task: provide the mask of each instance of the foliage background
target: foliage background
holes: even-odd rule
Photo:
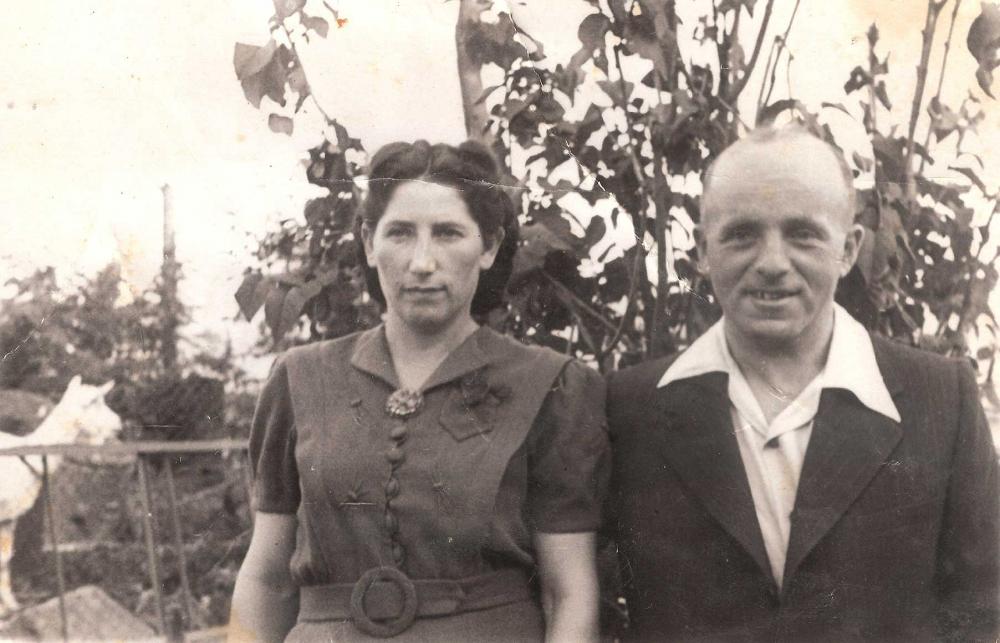
[[[577,25],[579,48],[566,62],[547,59],[543,45],[518,25],[515,10],[499,3],[462,0],[456,25],[456,48],[467,134],[490,144],[508,169],[510,189],[523,202],[523,239],[509,291],[510,305],[487,320],[494,327],[594,362],[603,370],[684,347],[719,316],[709,286],[696,270],[692,233],[699,216],[700,177],[711,159],[750,126],[793,118],[838,147],[834,124],[845,116],[868,140],[868,151],[846,150],[859,184],[857,219],[869,230],[858,266],[842,283],[837,298],[871,329],[940,352],[977,357],[991,374],[998,328],[987,299],[996,282],[997,245],[989,241],[998,195],[981,177],[985,166],[974,139],[989,101],[1000,33],[1000,10],[987,2],[965,35],[954,31],[961,0],[927,2],[914,93],[896,98],[889,93],[890,60],[874,23],[867,32],[868,54],[817,109],[798,100],[790,74],[795,55],[788,46],[799,2],[784,25],[771,25],[775,0],[705,0],[680,7],[670,0],[587,0],[591,10]],[[276,343],[338,336],[375,323],[378,312],[364,294],[349,227],[362,189],[365,146],[314,95],[300,50],[313,39],[332,38],[349,19],[349,10],[302,0],[276,1],[266,45],[235,44],[234,67],[247,99],[267,113],[267,125],[277,133],[292,134],[299,111],[308,104],[324,118],[323,140],[310,150],[305,179],[329,192],[305,204],[304,224],[291,218],[265,238],[257,251],[261,265],[248,271],[236,296],[248,320],[260,309]],[[953,47],[978,63],[966,97],[948,105],[942,92]],[[755,98],[743,95],[754,72],[764,79]],[[902,121],[892,112],[894,101],[911,107]],[[499,81],[484,88],[484,69]]]

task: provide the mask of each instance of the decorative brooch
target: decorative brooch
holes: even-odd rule
[[[496,406],[508,398],[511,394],[510,387],[504,384],[495,387],[489,383],[485,375],[485,369],[480,369],[461,378],[460,387],[465,405],[470,408],[478,406],[488,399]]]
[[[423,405],[424,401],[423,394],[419,391],[404,388],[394,391],[387,400],[385,410],[388,415],[398,418],[406,418],[419,412]]]

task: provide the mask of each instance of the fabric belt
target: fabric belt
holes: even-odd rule
[[[340,583],[300,587],[299,621],[316,621],[352,619],[364,632],[369,630],[364,624],[378,625],[377,621],[392,621],[392,630],[408,627],[415,618],[453,614],[489,608],[531,599],[533,595],[528,574],[524,570],[510,569],[459,579],[410,579],[396,568],[380,567],[367,571],[356,583]]]

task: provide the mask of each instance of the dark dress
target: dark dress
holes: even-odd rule
[[[298,515],[297,543],[291,562],[291,574],[300,587],[354,583],[371,568],[393,567],[412,579],[466,579],[503,570],[523,570],[525,577],[534,576],[533,532],[562,533],[596,531],[610,468],[604,413],[604,385],[597,372],[546,349],[529,347],[481,327],[450,355],[425,384],[423,408],[407,418],[392,417],[385,411],[387,399],[399,387],[382,327],[370,331],[290,350],[275,365],[259,400],[250,443],[257,511]],[[532,598],[447,616],[420,617],[394,640],[542,640],[544,629],[539,601]],[[370,640],[346,619],[307,620],[301,615],[289,639]]]

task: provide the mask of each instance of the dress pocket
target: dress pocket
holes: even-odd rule
[[[456,388],[451,393],[441,413],[440,424],[456,441],[462,441],[472,436],[488,434],[493,430],[493,420],[492,405],[487,401],[472,405],[468,404],[460,389]]]

